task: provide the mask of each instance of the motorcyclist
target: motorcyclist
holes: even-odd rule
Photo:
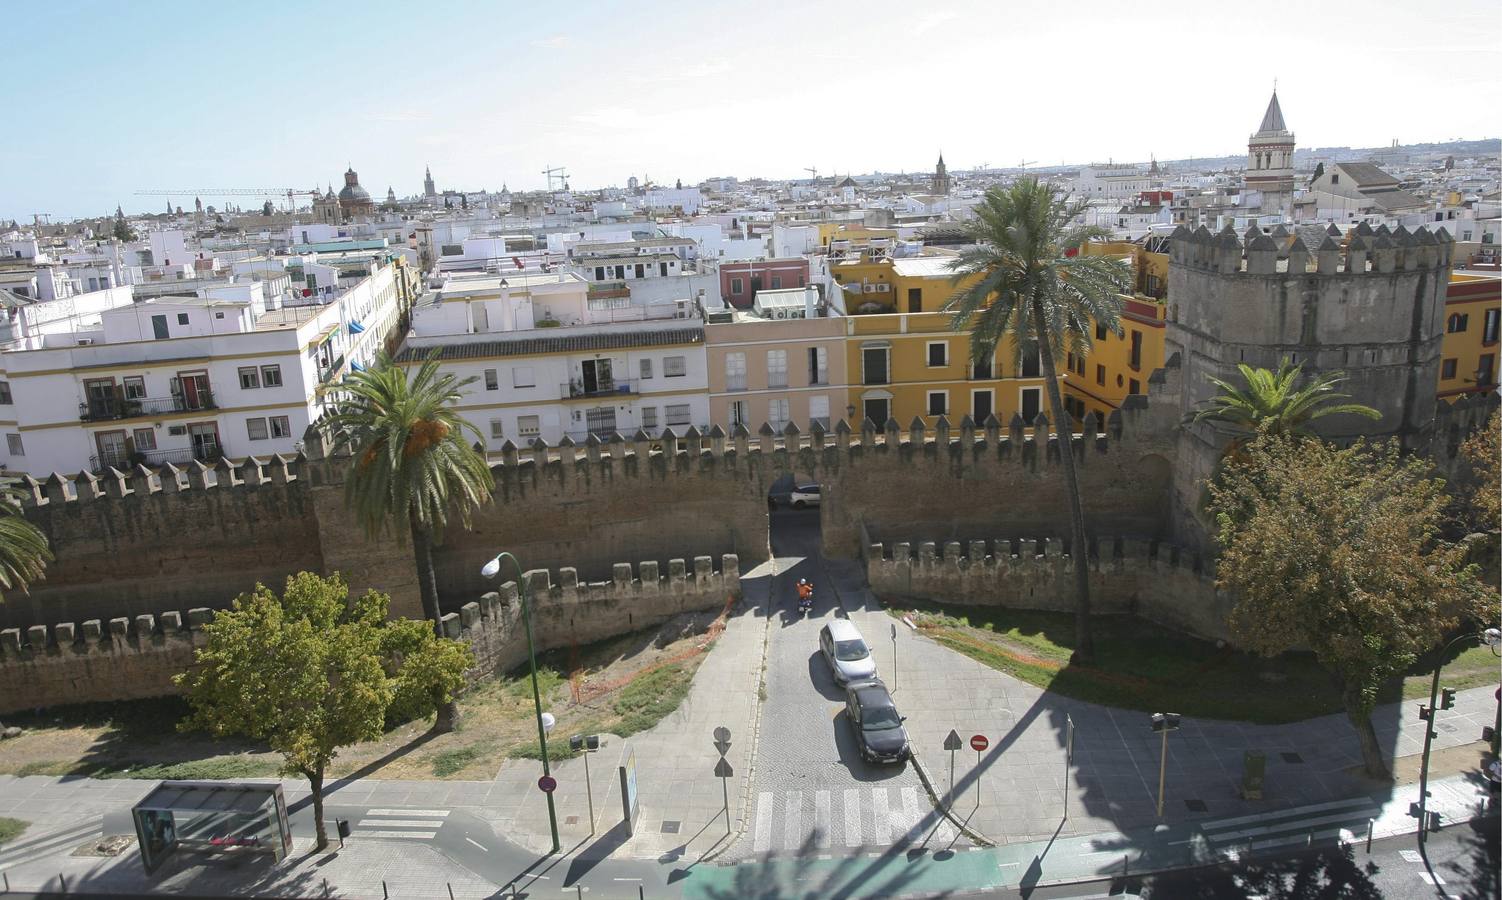
[[[806,609],[811,606],[812,602],[813,586],[805,579],[800,579],[797,585],[799,604],[800,609]]]

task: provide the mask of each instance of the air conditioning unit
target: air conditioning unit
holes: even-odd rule
[[[876,289],[878,293],[885,293],[890,292],[891,286],[886,283],[880,283],[876,285]]]
[[[875,293],[876,286],[868,283],[862,285],[862,293]]]
[[[91,338],[81,338],[77,340],[77,345],[81,346],[85,346],[92,345],[95,341]]]

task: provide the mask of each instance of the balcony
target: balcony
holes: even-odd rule
[[[638,393],[633,384],[627,380],[616,380],[612,379],[599,382],[592,386],[588,386],[578,379],[567,384],[560,385],[561,396],[572,399],[628,395]]]
[[[105,452],[90,458],[90,470],[95,473],[100,473],[111,467],[122,471],[133,468],[137,465],[143,465],[154,468],[167,463],[180,467],[196,459],[206,463],[213,463],[222,457],[222,453],[215,451],[197,451],[191,448],[143,451],[123,450]]]
[[[80,404],[79,415],[82,422],[110,421],[213,409],[217,408],[211,391],[200,391],[192,398],[180,395],[163,398],[126,398],[122,396],[92,398]]]

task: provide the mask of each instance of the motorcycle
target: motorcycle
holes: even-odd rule
[[[811,589],[806,596],[800,596],[797,606],[802,617],[806,618],[811,610],[813,603],[813,597]]]

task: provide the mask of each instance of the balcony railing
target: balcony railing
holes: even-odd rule
[[[570,398],[582,398],[608,396],[628,395],[636,393],[634,385],[629,380],[611,380],[598,383],[592,387],[588,387],[581,381],[577,380],[560,386],[562,396]]]
[[[123,470],[139,465],[154,467],[167,463],[177,466],[182,466],[196,459],[207,463],[217,461],[223,454],[218,451],[197,451],[191,448],[169,450],[135,451],[123,450],[106,452],[90,458],[90,470],[97,473],[108,467]]]
[[[192,398],[182,395],[160,398],[94,397],[80,404],[80,419],[85,422],[115,420],[152,416],[164,414],[217,409],[212,391],[200,391]]]

